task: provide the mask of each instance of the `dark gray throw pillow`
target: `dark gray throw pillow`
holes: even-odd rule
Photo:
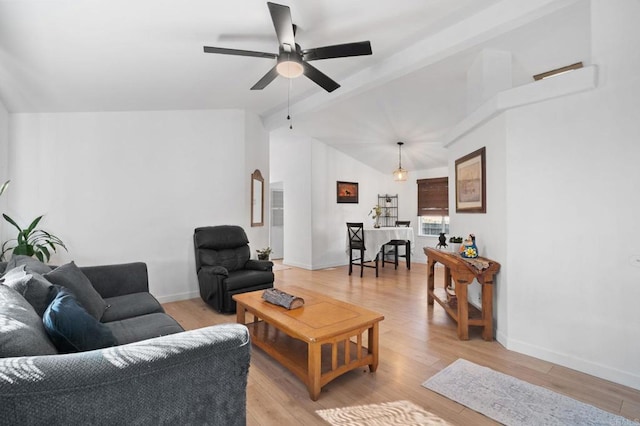
[[[57,350],[49,339],[44,329],[42,320],[36,313],[31,305],[16,291],[4,285],[0,285],[0,358],[57,354]]]
[[[48,294],[51,283],[38,273],[27,271],[25,264],[9,270],[0,280],[3,284],[15,290],[28,301],[41,318],[49,303]]]
[[[43,316],[44,328],[58,350],[62,353],[69,353],[93,350],[117,345],[116,339],[109,328],[91,316],[79,303],[71,292],[66,288],[55,285],[50,290],[51,302]]]
[[[82,271],[73,262],[63,265],[44,275],[47,280],[52,283],[69,289],[79,302],[96,320],[100,320],[107,306],[106,302],[94,288],[90,281]]]
[[[29,256],[23,255],[13,255],[7,264],[5,271],[8,271],[18,266],[25,265],[27,272],[34,272],[42,275],[51,271],[51,267],[45,264],[39,260],[35,258]]]

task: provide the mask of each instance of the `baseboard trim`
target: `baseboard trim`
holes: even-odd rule
[[[186,300],[200,297],[199,292],[188,292],[184,293],[179,293],[170,295],[160,296],[156,296],[156,298],[161,304],[166,303],[177,301]]]
[[[531,344],[518,340],[506,338],[502,333],[498,333],[499,340],[507,349],[557,364],[565,367],[583,372],[597,377],[640,390],[640,376],[629,372],[616,369],[597,363],[570,355],[565,354],[549,350],[546,348]]]

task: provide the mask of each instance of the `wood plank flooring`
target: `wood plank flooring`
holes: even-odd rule
[[[384,314],[385,318],[380,324],[380,365],[374,374],[363,368],[349,372],[323,387],[319,400],[315,402],[310,399],[306,387],[294,376],[258,348],[253,348],[247,391],[247,424],[251,426],[326,425],[314,410],[401,400],[408,400],[456,425],[494,425],[498,423],[422,387],[421,383],[457,359],[462,358],[566,395],[610,412],[635,420],[640,419],[640,391],[623,386],[538,359],[507,350],[497,342],[486,342],[481,338],[479,329],[472,328],[469,341],[458,341],[454,323],[439,305],[427,307],[426,278],[426,265],[413,263],[411,272],[402,265],[396,270],[387,265],[376,280],[374,270],[365,269],[363,278],[359,278],[359,270],[349,277],[347,266],[315,271],[293,268],[275,271],[276,287],[286,284],[302,286],[322,293]],[[165,309],[187,330],[220,323],[235,322],[235,315],[224,315],[217,313],[199,298],[164,304]],[[436,269],[436,286],[442,283],[442,269]]]

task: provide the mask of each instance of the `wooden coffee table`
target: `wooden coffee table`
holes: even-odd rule
[[[337,377],[356,368],[368,365],[370,371],[375,372],[378,365],[378,344],[379,322],[385,318],[381,314],[295,286],[280,286],[280,290],[304,298],[305,302],[303,307],[291,310],[266,302],[261,297],[264,290],[234,295],[233,299],[237,302],[237,322],[248,326],[251,336],[252,344],[260,348],[296,375],[307,387],[312,400],[317,400],[322,387]],[[246,312],[253,315],[253,322],[247,323]],[[362,341],[365,331],[367,341],[365,346]]]

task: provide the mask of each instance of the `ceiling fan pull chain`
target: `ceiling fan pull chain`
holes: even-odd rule
[[[292,79],[289,79],[287,98],[287,120],[289,120],[290,124],[289,128],[292,130],[292,123],[290,113],[290,95],[292,83]]]

